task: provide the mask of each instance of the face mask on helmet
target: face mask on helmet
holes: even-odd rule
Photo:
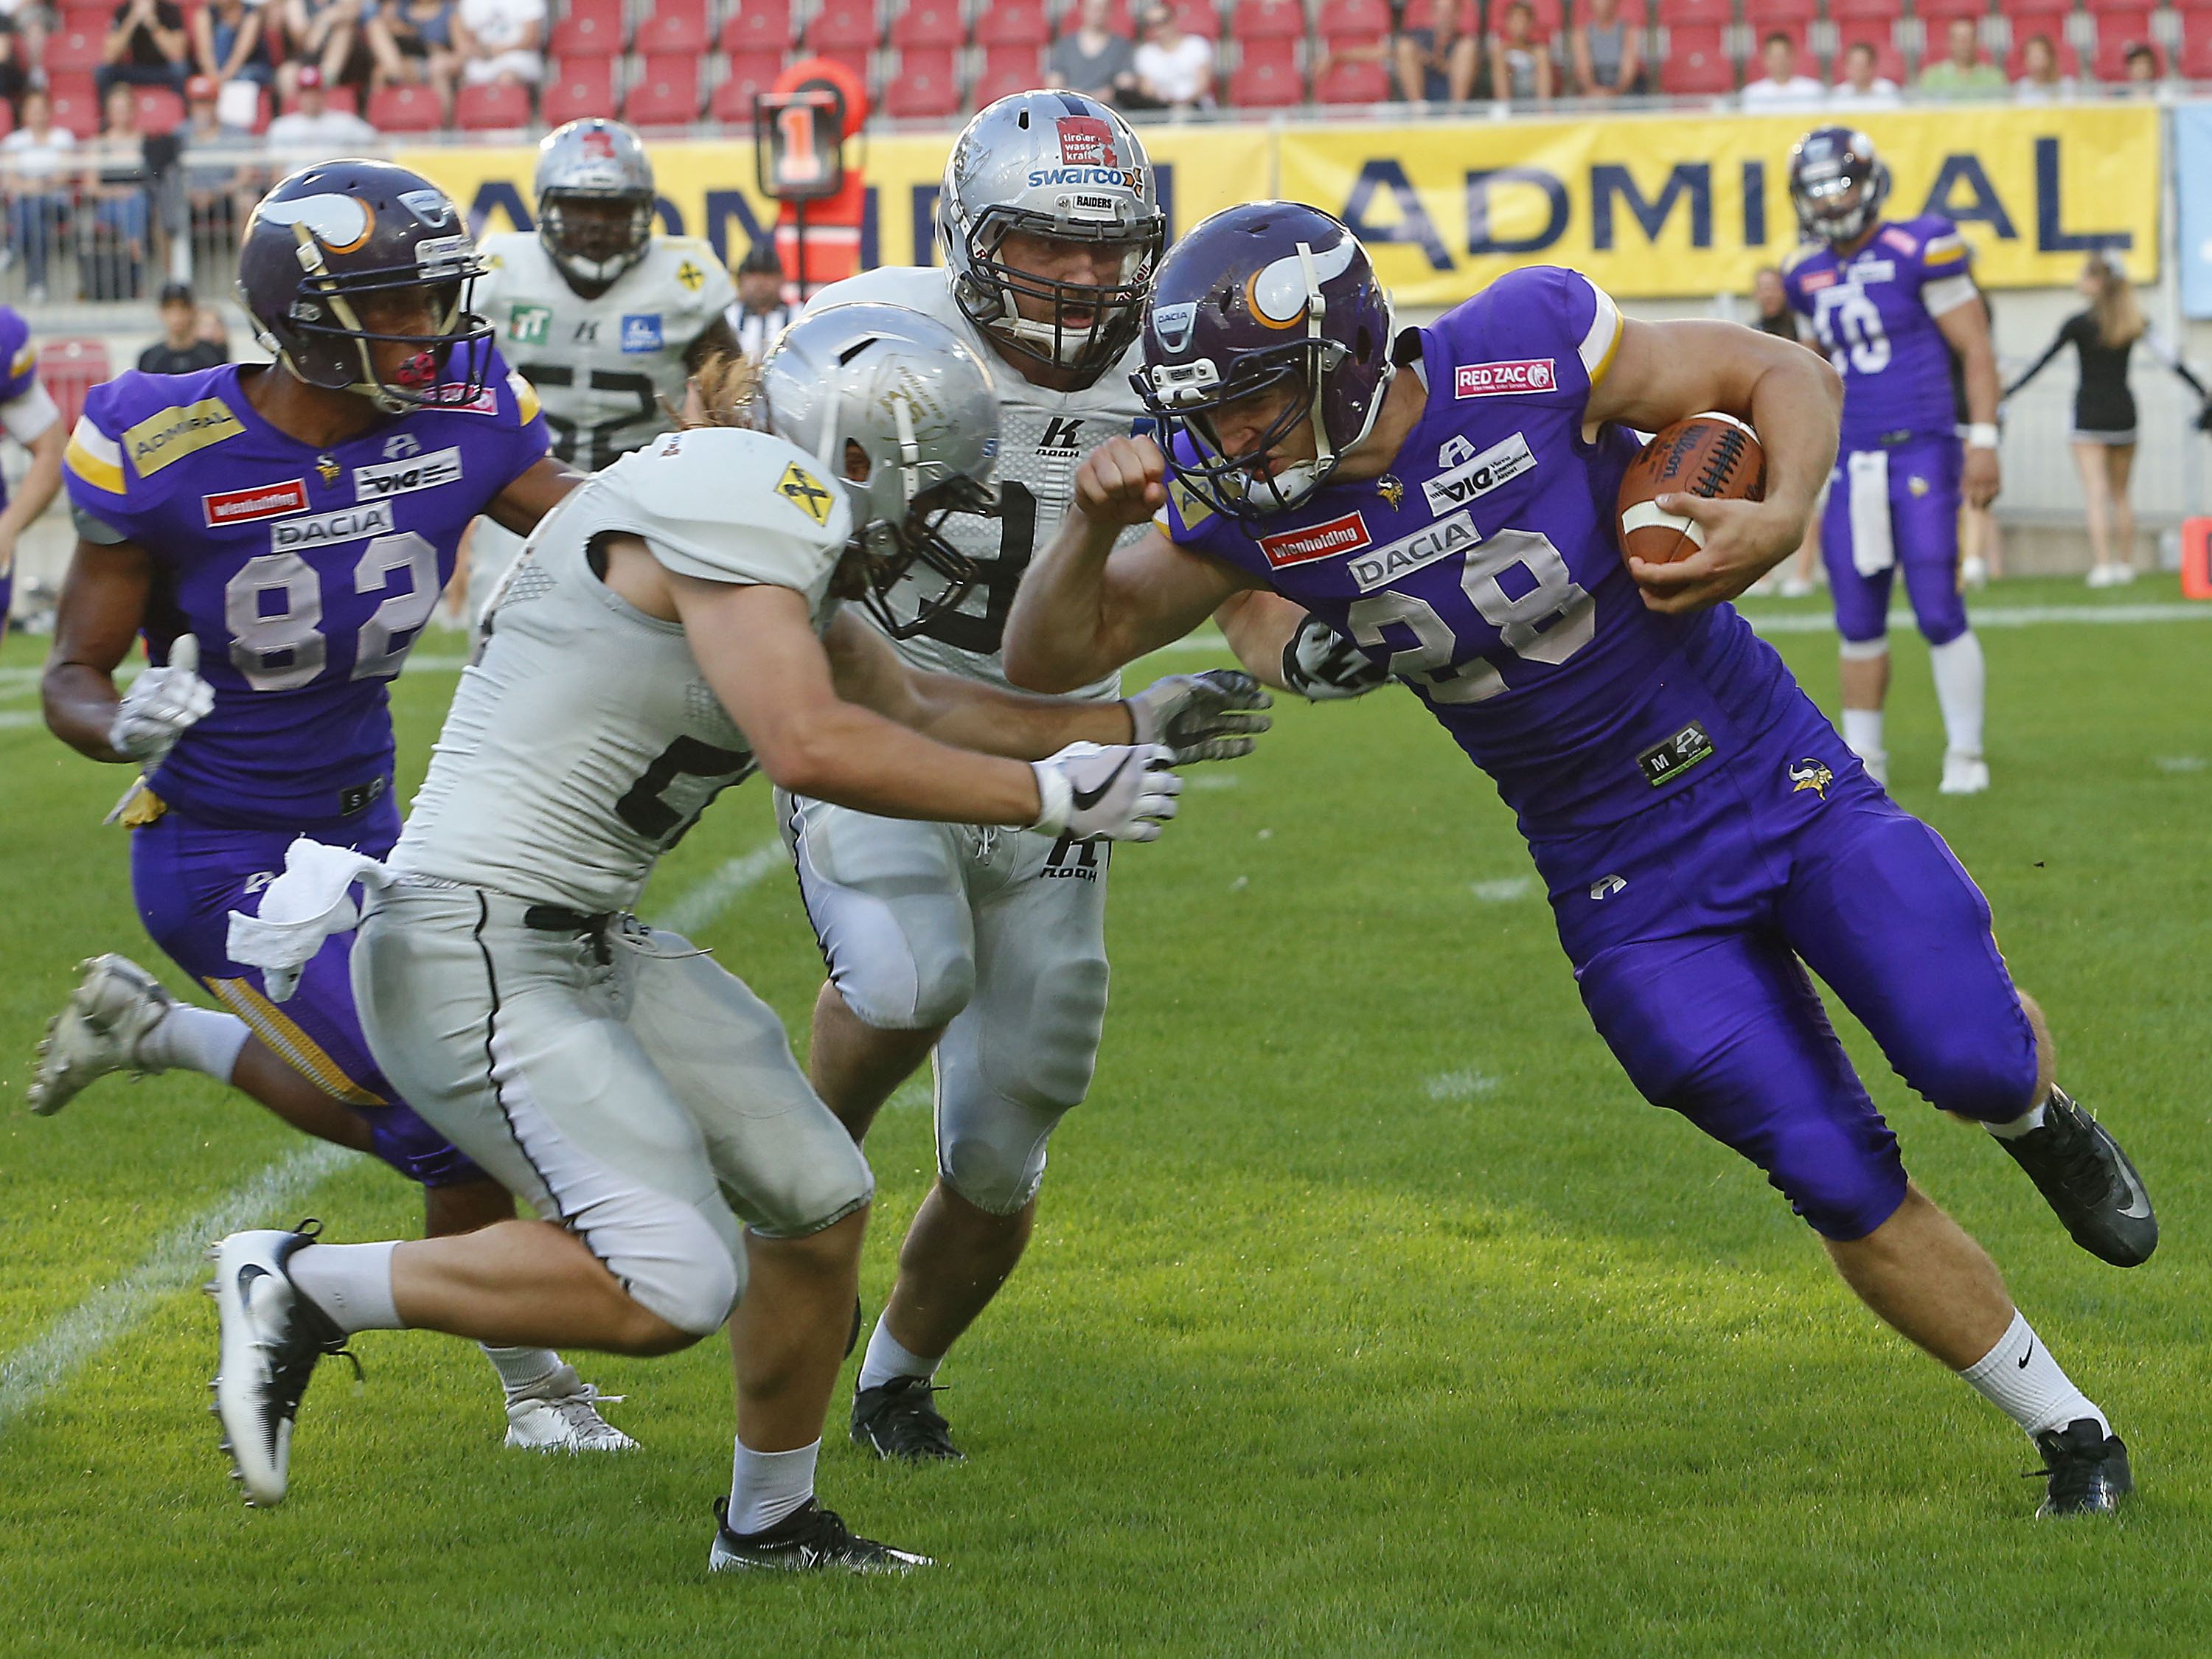
[[[1003,208],[984,210],[969,233],[968,284],[984,289],[987,303],[969,313],[1006,346],[1034,359],[1071,369],[1101,371],[1127,350],[1141,328],[1141,308],[1150,294],[1152,275],[1164,239],[1164,226],[1158,218],[1138,226],[1134,238],[1124,226],[1103,227],[1096,235],[1072,231],[1065,222]],[[1041,275],[1006,258],[1007,242],[1018,234],[1022,238],[1106,249],[1109,274],[1103,283],[1073,282]]]
[[[953,546],[942,532],[945,520],[954,514],[996,518],[1000,510],[993,490],[963,476],[954,476],[916,492],[899,520],[879,519],[865,526],[854,539],[865,590],[858,595],[879,628],[893,639],[905,639],[927,631],[939,617],[958,606],[981,575],[975,562]],[[913,609],[902,615],[893,596],[903,586]]]
[[[1792,171],[1791,197],[1802,228],[1808,235],[1834,245],[1856,240],[1873,224],[1887,196],[1887,173],[1878,159],[1847,153],[1799,159]]]
[[[548,189],[538,202],[539,235],[550,258],[574,286],[603,290],[641,258],[650,245],[653,205],[652,196],[645,193]]]
[[[473,405],[484,392],[493,329],[468,308],[474,282],[483,268],[471,257],[457,277],[425,283],[417,270],[306,278],[285,321],[293,340],[282,345],[282,355],[293,373],[311,385],[366,396],[385,413]]]

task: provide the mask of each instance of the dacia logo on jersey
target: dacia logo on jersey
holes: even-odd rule
[[[1825,789],[1833,782],[1832,773],[1827,766],[1815,759],[1807,758],[1790,763],[1786,773],[1792,784],[1792,794],[1809,789],[1825,802]]]
[[[458,446],[394,461],[356,467],[352,471],[356,501],[371,501],[459,482],[464,475],[461,452]]]
[[[1451,471],[1422,483],[1423,494],[1431,513],[1442,514],[1468,502],[1536,465],[1535,460],[1522,433],[1518,432],[1480,454],[1469,453]]]
[[[1347,567],[1358,587],[1367,592],[1475,544],[1480,539],[1469,513],[1462,510],[1399,540],[1355,556]]]
[[[516,304],[512,307],[507,332],[509,340],[518,343],[533,345],[544,343],[549,337],[553,314],[550,307],[534,304]]]
[[[662,319],[659,313],[627,314],[623,315],[620,349],[625,355],[657,352],[663,349]]]
[[[777,492],[808,514],[817,524],[826,527],[833,507],[835,497],[828,489],[794,461],[788,465],[776,488]]]
[[[270,526],[270,552],[275,553],[292,552],[391,532],[394,527],[392,509],[388,504],[379,502],[349,507],[325,514],[278,521]]]
[[[676,273],[676,280],[689,291],[696,294],[702,289],[705,279],[704,272],[695,264],[687,258],[679,266]]]
[[[220,398],[209,398],[186,406],[167,408],[126,429],[123,435],[124,447],[139,477],[143,478],[193,453],[245,432],[244,427]]]

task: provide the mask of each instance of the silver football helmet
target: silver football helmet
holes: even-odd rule
[[[961,600],[979,574],[973,562],[943,538],[940,526],[951,512],[994,516],[998,508],[990,482],[999,455],[1000,413],[990,370],[954,331],[919,312],[887,304],[849,304],[808,313],[786,329],[761,364],[756,404],[762,425],[815,456],[825,475],[840,480],[851,499],[855,549],[863,556],[867,586],[862,602],[892,638],[908,638]],[[897,614],[890,595],[911,574],[912,614]]]
[[[1137,337],[1167,229],[1148,156],[1138,137],[1119,114],[1095,99],[1069,92],[1046,89],[1004,97],[975,114],[955,141],[935,206],[938,236],[963,312],[1009,350],[1046,362],[1090,373],[1094,380],[1121,356]],[[1054,239],[1108,245],[1121,251],[1115,279],[1098,284],[1053,281],[1017,270],[1000,258],[1001,246],[1013,230]],[[1042,317],[1024,316],[1019,301],[1025,297]]]
[[[540,143],[533,185],[538,234],[550,260],[580,295],[595,298],[644,256],[651,244],[656,195],[653,167],[638,133],[617,121],[597,117],[572,120],[550,131]]]

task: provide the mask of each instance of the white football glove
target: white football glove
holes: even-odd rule
[[[1150,841],[1158,837],[1164,823],[1176,815],[1182,781],[1172,771],[1173,752],[1161,744],[1105,747],[1077,742],[1044,760],[1032,763],[1044,808],[1031,829],[1085,839]]]
[[[1312,701],[1344,699],[1362,696],[1389,682],[1389,670],[1378,665],[1318,617],[1309,616],[1293,634],[1283,653],[1282,673],[1285,687]]]
[[[1163,744],[1171,750],[1176,765],[1237,758],[1252,751],[1256,735],[1269,730],[1272,721],[1262,711],[1272,704],[1270,696],[1250,674],[1237,670],[1212,670],[1200,674],[1165,676],[1126,700],[1138,745]]]
[[[167,665],[148,668],[137,676],[121,699],[107,738],[112,748],[127,759],[156,765],[184,733],[212,709],[215,689],[197,673],[199,653],[196,636],[185,633],[173,643]]]

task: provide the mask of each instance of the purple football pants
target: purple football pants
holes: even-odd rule
[[[2037,1070],[2034,1038],[1991,933],[1987,902],[1936,831],[1898,808],[1808,702],[1805,714],[1744,755],[1707,760],[1710,773],[1621,824],[1533,847],[1585,1003],[1598,1030],[1640,1091],[1754,1161],[1814,1230],[1839,1242],[1865,1237],[1892,1214],[1904,1198],[1906,1178],[1893,1135],[1867,1094],[1827,1020],[1808,969],[1867,1026],[1899,1074],[1935,1106],[1984,1121],[2008,1121],[2028,1109]]]
[[[295,832],[235,830],[194,823],[173,809],[131,833],[133,894],[148,933],[177,964],[202,982],[280,1057],[365,1120],[376,1156],[410,1179],[429,1188],[489,1180],[488,1176],[396,1097],[370,1054],[354,1004],[349,968],[349,935],[331,939],[307,966],[292,998],[279,1005],[267,997],[260,970],[231,961],[227,950],[228,912],[256,908],[259,893],[280,870]],[[317,837],[381,858],[396,841],[400,823],[387,795],[350,835],[337,833]]]
[[[1893,580],[1901,568],[1917,625],[1930,645],[1945,644],[1966,633],[1968,623],[1957,579],[1963,449],[1954,436],[1912,441],[1888,449],[1889,516],[1895,563],[1873,575],[1862,575],[1855,567],[1847,457],[1840,457],[1822,520],[1822,555],[1830,580],[1838,633],[1846,641],[1879,641],[1886,633]]]

